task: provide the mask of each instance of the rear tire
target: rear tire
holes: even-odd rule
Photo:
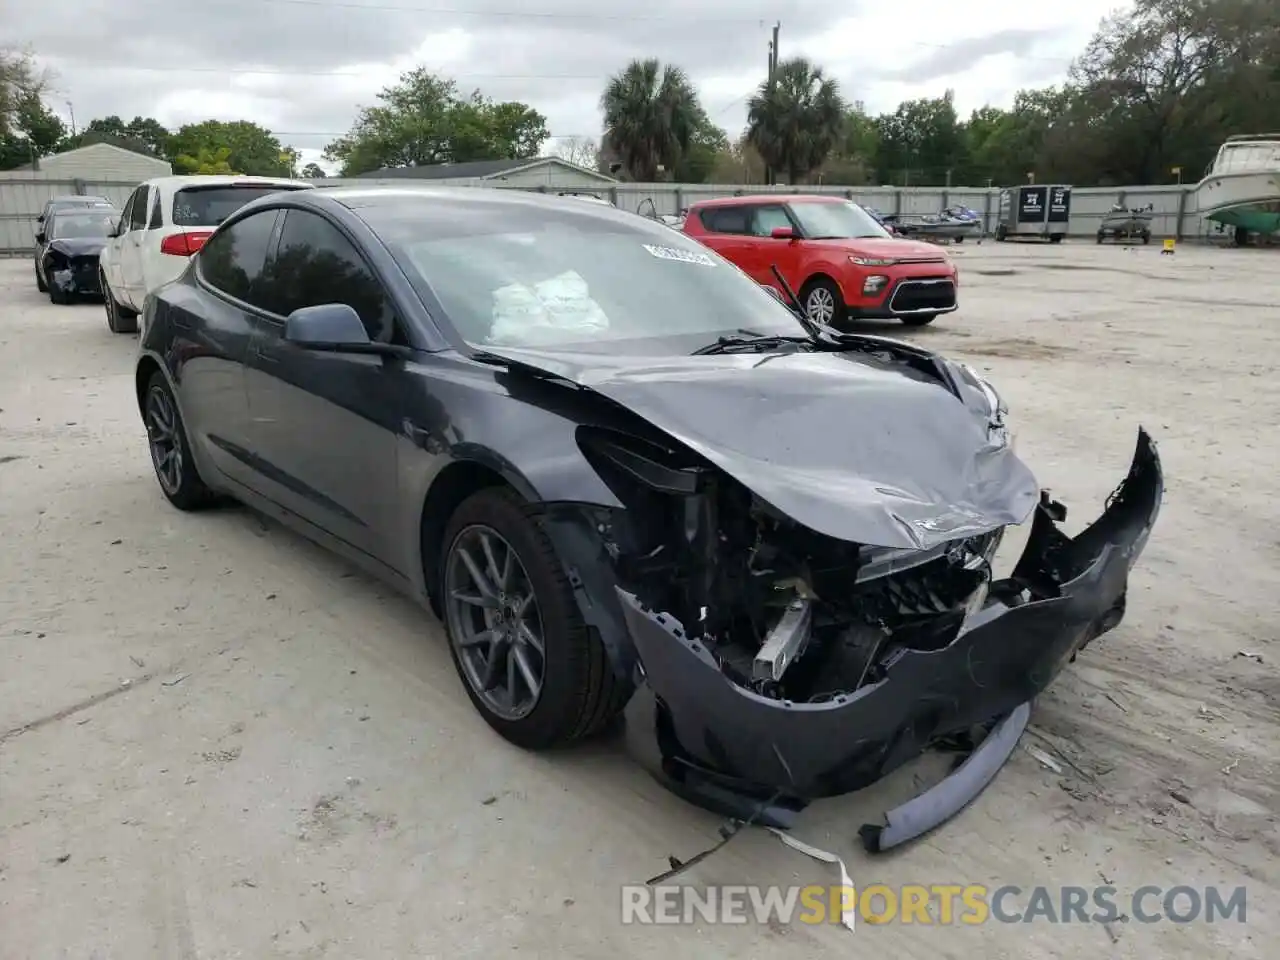
[[[1006,226],[1003,224],[999,224],[996,228],[994,235],[995,242],[1005,242],[1007,238],[1008,234]]]
[[[919,315],[905,316],[900,318],[903,324],[910,327],[922,327],[932,323],[936,318],[938,314],[923,314]]]
[[[1063,239],[1063,235],[1059,234],[1055,235],[1051,235],[1049,238],[1050,243],[1055,244],[1061,243]]]
[[[136,333],[138,329],[138,321],[136,313],[120,306],[116,300],[107,282],[105,272],[100,271],[99,277],[104,303],[108,328],[114,333],[121,334]]]
[[[443,535],[438,590],[450,653],[468,696],[485,721],[506,740],[525,749],[542,750],[577,740],[595,733],[620,712],[631,692],[629,685],[615,675],[599,636],[585,624],[567,576],[550,541],[527,505],[510,489],[495,486],[475,493],[456,508]],[[485,690],[481,673],[492,657],[502,657],[495,674],[505,676],[509,666],[518,676],[523,702],[517,705],[514,695],[505,701],[499,689]],[[541,652],[521,639],[501,646],[491,638],[515,626],[515,636],[525,636],[531,629],[542,644]],[[467,558],[483,573],[491,594],[504,600],[477,603],[486,591],[469,573]],[[519,665],[509,663],[514,658],[533,668],[541,689],[533,693]],[[518,614],[502,605],[513,606],[526,595],[532,598]],[[491,546],[492,561],[475,546],[478,540]],[[505,556],[509,548],[515,562],[508,566]],[[491,561],[503,577],[490,571]],[[503,620],[495,618],[505,608]],[[514,647],[522,648],[518,659]]]
[[[163,373],[157,370],[149,379],[144,397],[143,414],[153,466],[162,491],[171,504],[183,511],[193,511],[209,506],[216,498],[201,478],[192,455],[184,424],[175,398]]]

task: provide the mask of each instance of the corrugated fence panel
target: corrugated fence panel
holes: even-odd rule
[[[988,231],[994,226],[1000,190],[974,187],[922,188],[822,185],[801,187],[722,184],[618,183],[590,187],[592,191],[611,197],[621,209],[648,212],[650,200],[657,214],[675,214],[696,201],[736,195],[815,193],[846,197],[886,214],[932,214],[949,205],[964,205],[984,213]],[[1112,188],[1074,188],[1068,235],[1090,238],[1113,205],[1141,208],[1153,203],[1153,233],[1158,236],[1176,236],[1181,218],[1181,237],[1198,238],[1211,233],[1214,226],[1203,221],[1196,212],[1193,184]],[[23,172],[0,172],[0,255],[29,255],[34,248],[35,218],[51,196],[75,193],[105,196],[122,207],[135,183],[76,181]],[[313,182],[318,186],[413,186],[416,181],[324,178]],[[450,181],[451,186],[555,190],[556,186],[521,184],[505,185],[477,179],[468,181]],[[416,185],[433,186],[429,181],[417,181]]]
[[[51,178],[37,174],[19,174],[11,172],[0,175],[0,255],[30,255],[33,251],[38,217],[47,201],[56,196],[77,194],[105,197],[121,209],[137,184],[113,181],[99,182]]]

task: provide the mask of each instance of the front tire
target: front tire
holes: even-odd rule
[[[919,315],[904,316],[900,318],[904,325],[911,327],[922,327],[932,323],[936,318],[938,314],[923,314]]]
[[[158,370],[149,379],[144,397],[143,416],[148,435],[148,443],[157,479],[166,498],[177,508],[184,511],[196,510],[209,505],[215,498],[200,476],[193,458],[185,429],[175,398],[163,373]]]
[[[38,263],[35,267],[35,278],[38,292],[43,293],[48,293],[48,288],[42,275]]]
[[[104,271],[100,271],[99,278],[105,309],[108,328],[114,333],[121,334],[134,333],[138,332],[138,323],[137,314],[120,306],[116,300],[108,284]]]
[[[802,289],[800,295],[800,301],[806,315],[811,320],[826,326],[834,326],[844,319],[846,308],[840,289],[832,280],[822,277],[811,279]]]
[[[70,298],[59,290],[56,285],[50,285],[47,289],[48,296],[51,304],[58,305],[65,305],[70,303]]]
[[[596,732],[620,711],[629,692],[625,683],[614,674],[599,637],[584,623],[570,584],[551,543],[526,505],[508,488],[486,488],[466,499],[451,516],[444,534],[438,588],[451,656],[470,700],[489,726],[510,742],[526,749],[545,749],[576,740]]]

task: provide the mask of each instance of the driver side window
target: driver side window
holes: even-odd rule
[[[771,237],[773,229],[781,227],[790,228],[794,226],[782,206],[761,206],[756,208],[753,223],[753,233],[759,237]]]

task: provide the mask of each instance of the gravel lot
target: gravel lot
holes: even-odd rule
[[[665,870],[667,854],[687,857],[714,842],[718,820],[670,796],[631,764],[613,739],[554,756],[529,756],[499,741],[472,710],[452,669],[439,627],[416,607],[299,538],[241,508],[186,516],[166,505],[153,478],[131,389],[135,338],[110,335],[99,304],[55,307],[35,292],[29,260],[0,261],[0,921],[0,958],[332,958],[489,957],[511,952],[583,958],[849,955],[869,943],[893,957],[1275,957],[1280,869],[1277,787],[1280,782],[1280,642],[1279,259],[1268,251],[1099,247],[986,244],[955,248],[963,268],[962,311],[913,336],[988,370],[1009,401],[1022,455],[1083,527],[1126,470],[1139,422],[1157,437],[1169,482],[1164,512],[1133,580],[1127,621],[1080,659],[1038,703],[1025,743],[1058,757],[1059,774],[1022,749],[975,806],[916,846],[875,860],[858,852],[855,829],[912,786],[915,767],[868,791],[812,807],[796,836],[844,856],[855,883],[1074,885],[1248,885],[1248,923],[862,927],[755,926],[622,926],[619,887]],[[689,875],[697,883],[836,883],[832,873],[761,831],[747,833]]]

